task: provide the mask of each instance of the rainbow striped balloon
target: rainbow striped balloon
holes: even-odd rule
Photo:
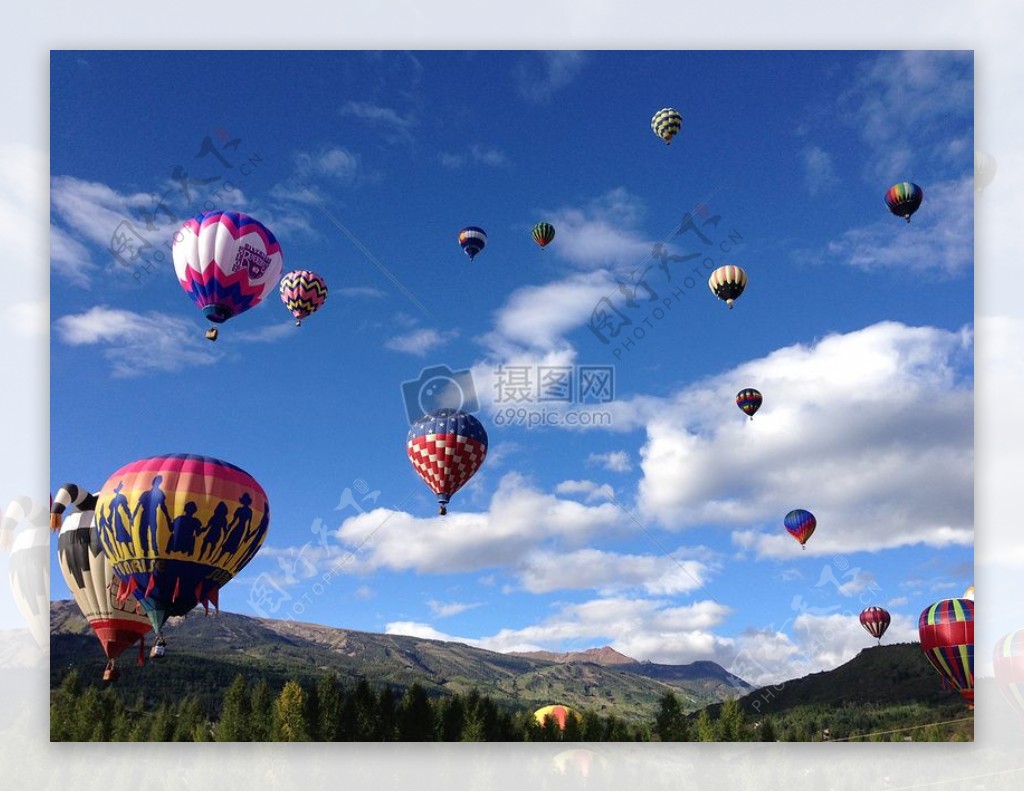
[[[200,603],[218,605],[218,590],[242,569],[262,546],[269,524],[269,504],[265,492],[251,475],[235,466],[215,458],[186,454],[175,454],[142,459],[120,468],[107,480],[98,496],[95,510],[100,541],[121,584],[117,599],[123,601],[131,593],[138,599],[158,634],[169,616],[184,615]]]
[[[957,598],[940,600],[924,610],[919,618],[919,633],[922,650],[928,660],[950,686],[959,691],[967,701],[973,702],[974,610],[974,601]]]
[[[816,528],[816,518],[812,513],[804,509],[796,509],[789,512],[784,519],[784,524],[787,530],[803,547],[814,532]]]
[[[282,277],[279,290],[282,301],[296,319],[296,326],[301,326],[301,320],[318,310],[326,301],[328,290],[326,283],[322,277],[314,272],[306,270],[297,270],[288,273]]]
[[[923,200],[923,190],[918,185],[908,182],[901,182],[890,187],[886,194],[885,199],[888,208],[894,215],[905,218],[908,224],[911,217],[919,208]]]

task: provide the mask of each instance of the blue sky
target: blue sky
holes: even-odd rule
[[[973,583],[973,62],[970,53],[828,52],[53,53],[51,64],[51,490],[68,480],[98,489],[114,469],[141,456],[180,451],[218,456],[252,472],[269,494],[273,518],[264,550],[221,595],[224,609],[358,629],[456,639],[503,651],[536,647],[561,650],[608,644],[633,657],[667,663],[711,658],[754,682],[777,680],[837,665],[872,640],[849,614],[878,603],[893,612],[891,640],[913,640],[922,608]],[[204,320],[156,255],[185,218],[206,205],[251,213],[276,233],[286,268],[321,272],[332,291],[324,308],[297,329],[276,297],[225,324],[215,346],[203,340]],[[490,458],[442,519],[404,455],[407,420],[401,386],[434,365],[471,373],[490,440]],[[614,399],[605,403],[505,402],[498,366],[535,380],[542,366],[573,372],[614,366]],[[751,284],[731,312],[708,291],[705,257],[745,267]],[[587,325],[603,297],[644,333],[630,346],[601,342]],[[106,248],[123,220],[151,241],[152,271],[124,267]],[[926,201],[909,226],[885,210],[884,190],[902,179],[922,185]],[[797,506],[815,512],[819,528],[804,551],[783,531],[782,517]],[[682,112],[683,130],[668,147],[650,132],[650,115],[665,105]],[[466,224],[487,229],[488,247],[470,264],[455,240]],[[731,401],[743,386],[762,389],[765,405],[750,423]],[[661,270],[649,254],[658,241],[673,255],[702,257]],[[541,251],[528,232],[541,219],[556,225],[556,240]],[[516,410],[549,416],[545,428],[508,425]],[[627,306],[617,283],[635,281],[638,267],[645,284]],[[320,589],[321,575],[350,551],[341,573]],[[674,235],[687,211],[703,232]],[[54,559],[52,597],[67,597]]]

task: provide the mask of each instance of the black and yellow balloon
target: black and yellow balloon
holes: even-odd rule
[[[682,125],[682,117],[678,111],[672,108],[666,107],[655,113],[651,121],[651,127],[655,134],[667,143],[665,144],[670,144],[672,140],[680,130]]]

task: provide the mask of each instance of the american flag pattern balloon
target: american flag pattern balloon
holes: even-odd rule
[[[437,497],[440,515],[446,514],[449,500],[478,470],[486,457],[488,441],[487,433],[480,421],[469,413],[448,408],[443,408],[426,414],[416,421],[408,433],[407,444],[407,454],[415,470]]]
[[[306,270],[297,270],[288,273],[282,277],[279,290],[282,301],[295,318],[297,326],[301,324],[301,320],[318,310],[326,301],[328,290],[326,283],[322,277],[314,272]]]
[[[280,246],[272,232],[254,218],[240,212],[215,211],[199,214],[185,222],[174,238],[172,253],[176,274],[183,289],[211,322],[221,323],[259,304],[276,285],[280,277],[283,261]]]
[[[950,686],[959,691],[966,700],[973,703],[974,611],[974,601],[957,598],[940,600],[924,610],[919,618],[919,635],[922,650],[930,663]]]
[[[891,622],[891,616],[888,611],[878,606],[870,606],[861,612],[859,619],[862,626],[874,637],[880,641]]]

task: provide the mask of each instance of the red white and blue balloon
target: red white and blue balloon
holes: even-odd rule
[[[450,497],[469,481],[481,466],[486,456],[488,441],[487,433],[480,421],[469,413],[449,408],[443,408],[426,414],[416,421],[409,431],[407,441],[407,453],[415,470],[437,497],[440,515],[446,514]]]

